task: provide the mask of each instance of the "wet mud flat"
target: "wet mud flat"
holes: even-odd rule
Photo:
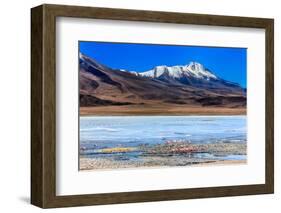
[[[247,143],[236,143],[224,141],[225,142],[211,143],[196,143],[196,144],[189,142],[172,142],[166,142],[162,144],[150,145],[144,144],[134,147],[115,147],[92,150],[90,154],[85,150],[80,150],[80,170],[112,169],[114,169],[148,167],[168,167],[212,165],[246,164]]]

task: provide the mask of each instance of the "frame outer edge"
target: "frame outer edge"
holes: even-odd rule
[[[266,134],[266,139],[265,137],[266,143],[266,181],[267,189],[269,193],[274,193],[274,19],[269,19],[266,28],[266,74],[265,72],[266,78]]]
[[[32,101],[31,105],[32,115],[31,135],[32,139],[31,144],[31,203],[36,206],[43,208],[49,208],[56,197],[56,154],[55,150],[56,142],[56,138],[55,134],[56,128],[56,92],[55,94],[56,85],[55,72],[56,74],[55,63],[55,17],[52,13],[52,10],[45,5],[42,5],[31,9],[31,26],[32,24],[31,49],[32,54],[31,61],[32,67],[31,71],[32,81]]]
[[[43,155],[42,124],[42,114],[43,110],[42,105],[42,83],[43,63],[42,59],[43,55],[43,9],[42,5],[31,9],[31,204],[39,207],[43,207],[44,198],[43,193],[44,193],[43,180],[43,167],[42,163]]]
[[[70,17],[77,18],[88,18],[130,21],[156,22],[161,23],[186,24],[204,25],[213,26],[239,27],[254,28],[265,28],[272,19],[267,18],[245,17],[238,16],[218,15],[203,14],[189,13],[178,12],[156,11],[129,9],[94,7],[79,6],[67,5],[44,4],[45,7],[52,12],[54,16]]]

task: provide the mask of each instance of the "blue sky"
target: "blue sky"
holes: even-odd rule
[[[79,48],[80,52],[88,56],[109,67],[116,69],[123,69],[140,72],[149,70],[159,65],[165,65],[170,66],[187,64],[191,61],[199,62],[218,76],[226,80],[238,83],[243,87],[246,88],[247,50],[246,48],[213,47],[189,46],[168,45],[146,44],[113,43],[109,42],[93,42],[79,41]]]

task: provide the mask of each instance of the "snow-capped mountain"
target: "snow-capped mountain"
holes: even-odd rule
[[[145,72],[140,72],[112,69],[81,53],[79,56],[80,82],[80,106],[108,106],[139,105],[141,106],[150,105],[158,106],[162,104],[166,106],[194,106],[198,107],[213,106],[220,106],[232,108],[240,107],[245,108],[246,104],[246,91],[239,85],[235,83],[229,82],[221,78],[198,62],[191,62],[186,65],[168,66],[157,66],[153,69]]]
[[[207,69],[205,69],[203,65],[197,62],[191,62],[187,65],[181,65],[173,66],[169,67],[164,65],[160,66],[156,66],[154,69],[144,72],[139,73],[139,75],[154,78],[158,78],[164,75],[167,76],[174,78],[188,77],[193,78],[209,80],[212,79],[217,79],[219,78]]]
[[[217,89],[231,90],[234,89],[243,90],[240,85],[232,82],[227,81],[217,76],[213,72],[206,68],[201,64],[197,62],[191,62],[186,65],[167,66],[165,65],[157,66],[153,69],[148,71],[143,72],[127,71],[128,72],[138,76],[164,82],[171,84],[186,85],[197,87],[199,88],[212,89],[212,90]]]

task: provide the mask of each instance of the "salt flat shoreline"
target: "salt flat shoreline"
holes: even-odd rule
[[[127,115],[136,116],[147,115],[151,116],[158,115],[216,115],[224,115],[228,116],[235,115],[246,115],[246,108],[238,108],[216,107],[194,107],[178,105],[168,106],[164,105],[148,106],[137,105],[135,106],[107,106],[85,107],[80,107],[80,116],[86,116],[105,115],[109,116],[122,115]]]
[[[152,167],[171,167],[194,166],[237,164],[245,164],[247,160],[241,159],[230,159],[218,158],[220,156],[239,155],[246,156],[247,152],[247,147],[246,143],[231,143],[225,142],[206,144],[193,144],[185,142],[173,142],[171,143],[158,144],[152,146],[130,147],[116,147],[97,150],[96,154],[108,154],[108,157],[99,157],[97,156],[92,158],[85,155],[80,155],[80,170],[118,169],[129,168]],[[114,154],[120,153],[123,154],[137,150],[143,153],[133,160],[129,159],[122,160],[114,158]],[[217,158],[207,157],[203,158],[196,155],[196,153],[207,153],[214,154]]]
[[[167,168],[182,167],[184,166],[176,165],[172,167],[169,165],[165,165],[163,161],[159,161],[158,163],[133,163],[115,162],[111,161],[113,160],[104,159],[84,158],[80,158],[80,166],[79,170],[81,171],[98,170],[96,171],[104,170],[121,169],[148,168]],[[242,165],[247,163],[247,160],[207,160],[199,162],[197,161],[192,161],[192,159],[191,158],[189,164],[185,165],[185,167],[209,166],[213,166],[234,165]]]

